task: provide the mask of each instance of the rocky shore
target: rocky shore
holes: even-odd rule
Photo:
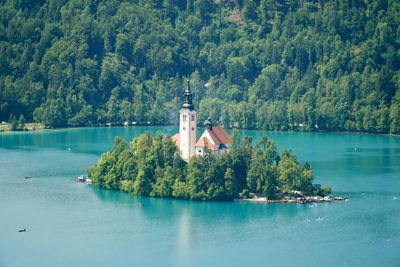
[[[302,204],[313,203],[326,202],[339,201],[343,201],[348,200],[348,198],[341,196],[327,196],[323,197],[319,196],[307,196],[305,197],[289,198],[285,198],[277,200],[268,199],[265,197],[257,197],[241,199],[236,199],[233,201],[240,202],[244,202],[263,203],[293,203]]]

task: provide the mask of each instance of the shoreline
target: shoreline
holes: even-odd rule
[[[35,131],[42,130],[46,129],[45,125],[41,123],[26,123],[24,124],[23,129],[16,130],[12,130],[10,129],[11,125],[10,123],[1,123],[0,126],[0,133],[3,132],[20,132]]]
[[[357,132],[351,131],[328,131],[321,130],[317,131],[309,131],[311,134],[311,132],[320,133],[340,134],[346,134],[363,135],[380,136],[396,137],[400,137],[400,134],[382,133]]]
[[[259,197],[240,199],[235,199],[232,201],[237,202],[259,203],[269,204],[274,203],[291,203],[302,204],[319,203],[323,202],[342,201],[347,201],[348,199],[347,197],[339,196],[327,196],[323,197],[319,196],[307,196],[309,197],[290,198],[275,200],[269,199],[265,197]]]
[[[93,128],[115,128],[119,127],[123,128],[146,127],[179,127],[176,125],[156,125],[151,124],[151,125],[146,124],[123,126],[125,125],[117,125],[111,126],[103,125],[85,126],[63,127],[52,128],[48,127],[41,123],[36,123],[30,122],[32,123],[26,123],[24,130],[13,130],[15,131],[10,130],[10,123],[0,124],[0,133],[5,132],[21,132],[43,130],[66,130],[70,129]],[[308,131],[284,130],[278,131],[258,129],[236,129],[239,131],[243,130],[254,131],[280,132],[288,133],[292,132],[299,133],[312,133],[343,134],[364,135],[379,136],[383,136],[399,138],[400,134],[382,133],[363,132],[345,131],[325,131],[327,130]],[[229,128],[229,130],[233,130],[233,128]]]

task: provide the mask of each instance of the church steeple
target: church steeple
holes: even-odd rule
[[[184,93],[184,102],[182,106],[184,108],[188,108],[190,110],[195,110],[192,101],[192,94],[190,90],[190,82],[191,81],[187,80],[187,87]]]
[[[189,161],[190,158],[195,155],[195,148],[194,146],[197,140],[197,112],[194,107],[192,100],[192,94],[190,90],[190,83],[187,79],[187,87],[184,93],[184,101],[182,105],[182,109],[180,111],[179,141],[179,147],[182,157],[185,161]]]

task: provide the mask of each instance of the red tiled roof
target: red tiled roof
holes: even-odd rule
[[[217,150],[219,149],[221,145],[225,145],[230,142],[230,137],[222,127],[213,127],[211,131],[208,127],[205,131],[207,131],[215,145],[214,145],[205,137],[199,139],[195,145],[195,147],[206,147],[211,150]]]
[[[212,141],[216,144],[215,145],[206,138],[205,137],[201,138],[196,142],[195,147],[206,147],[211,150],[215,151],[219,149],[221,145],[225,145],[230,142],[230,137],[222,127],[216,126],[218,127],[213,127],[211,131],[208,127],[205,131],[207,131],[211,137]],[[171,137],[172,141],[179,147],[180,143],[180,134],[178,133]]]
[[[229,143],[230,139],[230,137],[222,127],[216,126],[218,127],[213,127],[212,130],[208,129],[208,128],[206,129],[211,137],[213,141],[216,145],[225,144]]]

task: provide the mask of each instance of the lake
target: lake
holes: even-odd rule
[[[121,136],[129,140],[146,131],[153,133],[160,131],[171,135],[177,131],[177,127],[88,128],[12,133],[0,133],[0,267],[71,266],[266,266],[400,266],[400,138],[384,136],[347,134],[241,131],[257,140],[264,135],[274,140],[279,148],[288,147],[293,149],[301,162],[309,161],[313,168],[316,183],[332,187],[335,195],[346,195],[350,201],[309,205],[293,204],[271,204],[224,202],[204,202],[136,197],[125,193],[103,190],[84,184],[75,182],[75,177],[86,172],[87,168],[98,160],[100,154],[112,148],[114,135]],[[19,228],[26,228],[27,232],[19,233]],[[32,176],[31,182],[24,176]]]

